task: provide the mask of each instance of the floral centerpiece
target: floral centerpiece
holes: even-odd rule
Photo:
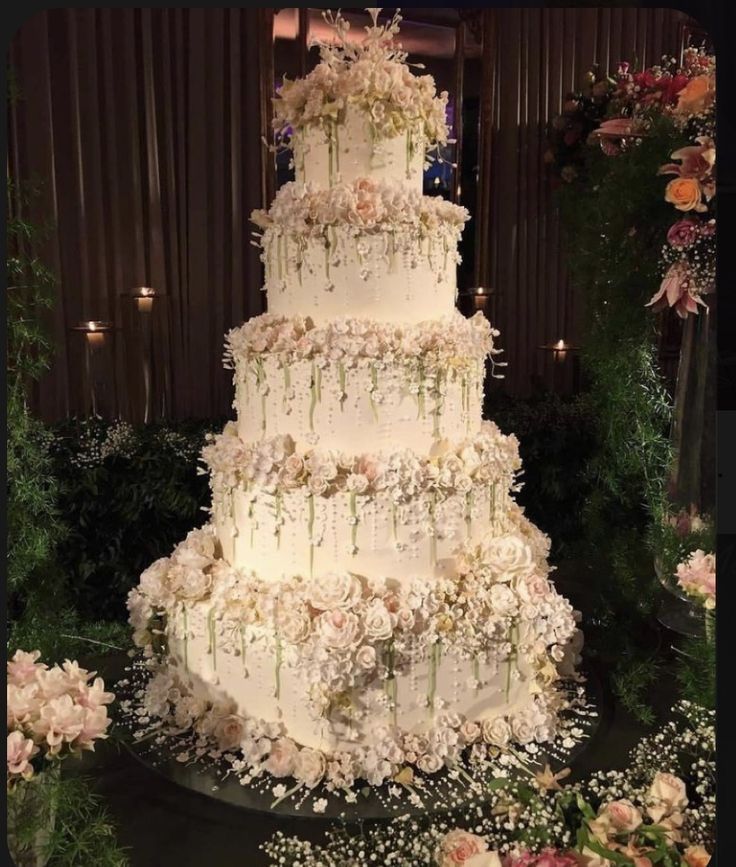
[[[54,784],[62,761],[69,756],[80,756],[84,750],[94,750],[95,742],[106,737],[110,722],[106,706],[114,700],[114,694],[105,691],[104,681],[71,660],[51,667],[39,661],[40,653],[18,650],[7,664],[7,769],[9,846],[17,864],[40,865],[46,862],[45,852],[55,817]]]
[[[674,709],[675,717],[636,746],[624,771],[603,771],[566,786],[567,769],[555,773],[549,768],[523,767],[488,781],[484,799],[468,808],[463,816],[434,817],[427,828],[417,817],[410,816],[353,836],[339,827],[328,832],[327,842],[319,846],[277,833],[265,848],[273,864],[306,867],[362,867],[377,863],[395,867],[411,864],[439,867],[649,867],[708,867],[714,847],[715,819],[715,743],[714,712],[684,701]]]

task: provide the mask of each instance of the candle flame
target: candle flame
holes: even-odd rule
[[[92,332],[96,331],[97,329],[97,323],[93,321],[89,321],[88,324],[88,330]]]
[[[555,348],[561,350],[565,348],[565,344],[564,340],[560,339],[555,346]]]

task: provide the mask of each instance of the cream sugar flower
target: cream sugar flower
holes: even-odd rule
[[[334,32],[335,40],[330,43],[319,43],[321,61],[305,78],[291,81],[285,79],[273,102],[274,110],[273,127],[278,136],[285,137],[289,129],[298,130],[311,126],[327,127],[340,121],[349,105],[356,105],[367,113],[377,140],[393,137],[409,129],[430,144],[445,143],[449,137],[446,119],[447,91],[437,96],[433,78],[428,75],[414,76],[406,62],[407,56],[396,44],[401,18],[397,13],[386,25],[377,24],[378,8],[369,8],[372,21],[361,43],[349,38],[350,23],[338,13],[324,12],[323,16]]]
[[[498,354],[493,345],[493,338],[499,335],[480,312],[469,320],[456,312],[447,317],[406,326],[363,319],[339,317],[320,327],[307,317],[287,317],[274,314],[263,314],[230,331],[226,340],[226,363],[230,368],[256,360],[265,353],[273,354],[285,362],[324,357],[352,366],[359,364],[363,359],[389,364],[402,361],[412,362],[420,355],[426,370],[430,373],[449,367],[461,369],[482,360],[490,354]]]

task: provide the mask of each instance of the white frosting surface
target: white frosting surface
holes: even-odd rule
[[[470,495],[456,494],[436,503],[430,494],[418,495],[408,502],[394,505],[388,494],[354,497],[354,509],[349,493],[309,497],[303,491],[285,492],[278,497],[261,492],[255,495],[237,489],[226,501],[231,508],[216,509],[213,517],[224,558],[235,568],[255,569],[262,578],[275,580],[292,575],[309,576],[338,571],[352,572],[368,576],[390,576],[407,583],[415,576],[447,576],[455,573],[454,551],[463,540],[479,541],[486,536],[496,517],[500,518],[508,510],[509,494],[498,486],[474,488]]]
[[[440,658],[435,670],[434,691],[430,686],[430,661],[425,659],[417,661],[408,672],[397,672],[395,694],[396,710],[366,705],[366,692],[353,690],[350,696],[357,710],[348,726],[344,722],[320,716],[306,698],[303,674],[288,665],[288,658],[279,666],[272,646],[267,641],[255,641],[245,646],[245,656],[211,647],[207,634],[205,606],[199,605],[189,610],[190,636],[186,643],[180,638],[169,635],[169,649],[179,673],[197,695],[207,698],[234,701],[238,712],[246,716],[282,722],[286,734],[298,743],[328,753],[370,744],[372,733],[381,725],[395,725],[404,732],[421,733],[432,727],[438,709],[428,707],[430,694],[441,700],[443,713],[456,713],[477,722],[521,709],[532,700],[528,687],[532,679],[529,664],[522,655],[511,663],[511,672],[507,671],[508,663],[501,664],[459,659],[449,655]],[[468,680],[478,676],[478,688],[468,688]]]
[[[268,311],[275,314],[311,316],[317,323],[339,316],[411,323],[447,316],[455,310],[457,252],[442,239],[426,239],[408,244],[404,250],[400,233],[383,232],[372,234],[342,227],[330,231],[334,243],[329,248],[321,238],[308,238],[300,245],[268,229],[263,236]]]
[[[310,360],[284,362],[270,355],[264,355],[261,366],[241,364],[238,369],[234,407],[237,411],[239,436],[246,441],[282,434],[291,434],[299,449],[314,446],[353,453],[384,451],[389,452],[409,448],[420,454],[427,454],[438,439],[461,440],[480,431],[482,411],[484,364],[478,361],[473,370],[452,376],[437,389],[433,377],[421,382],[408,365],[382,365],[366,361],[359,366],[347,367],[321,359],[318,364]],[[314,385],[318,376],[319,388]]]
[[[376,140],[372,133],[365,111],[354,104],[347,105],[343,122],[321,126],[312,125],[294,132],[291,142],[293,150],[296,181],[300,183],[312,183],[326,188],[340,181],[347,182],[363,177],[399,182],[422,192],[425,155],[425,142],[418,131],[410,134],[405,131],[391,138]]]

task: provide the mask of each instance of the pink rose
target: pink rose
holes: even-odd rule
[[[679,220],[670,227],[667,234],[667,241],[673,247],[680,249],[688,248],[694,243],[697,238],[699,233],[697,224],[691,220]]]
[[[621,799],[621,800],[609,802],[601,811],[601,816],[609,820],[614,829],[618,831],[630,832],[635,830],[641,825],[643,820],[641,812],[627,799]]]
[[[298,749],[294,741],[289,738],[280,738],[273,743],[267,760],[265,764],[265,769],[275,777],[280,778],[289,776],[293,774],[298,754]]]
[[[461,829],[454,829],[446,834],[441,841],[435,854],[435,858],[439,867],[456,867],[456,865],[463,865],[467,866],[471,858],[488,852],[488,846],[484,838]]]
[[[708,867],[711,859],[710,855],[704,847],[700,845],[687,847],[683,854],[684,859],[688,867]]]

